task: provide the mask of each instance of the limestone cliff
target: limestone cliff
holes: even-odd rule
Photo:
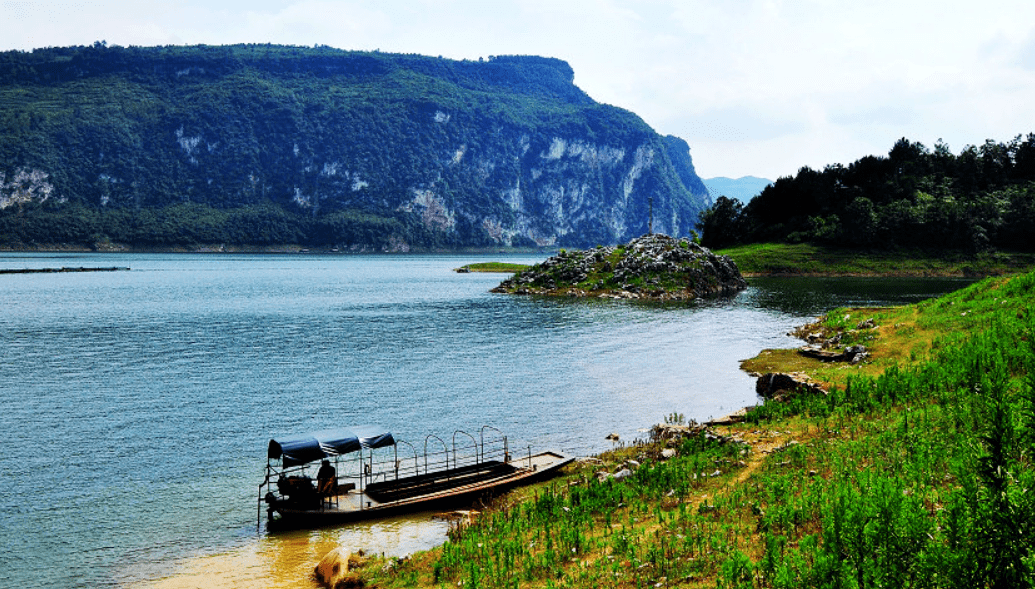
[[[0,53],[0,219],[23,243],[104,239],[156,245],[178,240],[194,243],[290,243],[359,249],[391,249],[512,246],[587,246],[619,243],[646,232],[652,206],[655,231],[688,236],[709,199],[689,159],[689,145],[675,138],[664,139],[633,113],[594,101],[573,84],[574,72],[563,60],[506,55],[478,61],[276,46],[126,48],[97,46]]]

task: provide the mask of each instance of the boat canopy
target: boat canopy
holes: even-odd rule
[[[297,466],[325,458],[347,454],[365,448],[378,448],[395,445],[393,434],[375,426],[358,426],[351,428],[344,428],[324,430],[300,436],[278,440],[270,439],[267,458],[274,460],[282,458],[284,467]]]

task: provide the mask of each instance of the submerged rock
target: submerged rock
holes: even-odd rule
[[[719,256],[687,239],[677,240],[663,234],[647,234],[622,246],[604,247],[581,251],[565,251],[513,276],[491,291],[500,293],[670,301],[681,301],[736,293],[747,286],[735,263],[727,256]]]

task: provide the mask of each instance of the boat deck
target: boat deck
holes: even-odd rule
[[[295,523],[305,525],[388,516],[393,513],[411,510],[429,509],[441,504],[471,499],[487,493],[507,490],[551,475],[574,459],[553,452],[544,452],[529,457],[516,459],[508,463],[494,461],[406,478],[370,483],[365,490],[351,489],[322,499],[317,509],[300,509],[281,504],[275,508],[283,520],[283,524]]]

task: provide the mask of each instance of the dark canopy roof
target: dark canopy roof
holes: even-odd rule
[[[374,426],[360,426],[347,429],[343,428],[320,431],[300,436],[278,440],[270,439],[267,458],[275,460],[283,458],[283,467],[295,466],[330,457],[342,455],[365,448],[378,448],[394,445],[395,441],[391,433]]]

